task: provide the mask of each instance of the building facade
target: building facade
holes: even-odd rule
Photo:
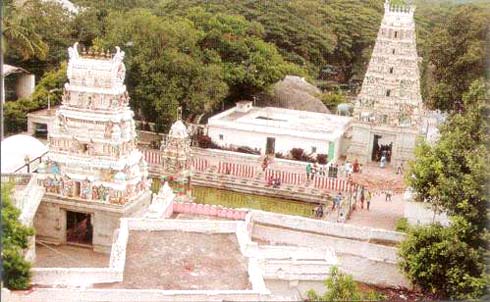
[[[241,101],[235,107],[214,116],[208,120],[208,135],[214,143],[222,147],[229,148],[247,147],[258,151],[262,154],[272,154],[281,153],[286,156],[293,148],[301,148],[308,154],[328,154],[329,161],[338,159],[344,153],[346,144],[345,134],[349,127],[352,118],[329,114],[302,111],[270,107],[254,107],[251,102]]]
[[[132,215],[148,205],[151,197],[146,163],[141,152],[136,149],[136,134],[133,113],[129,107],[129,96],[123,83],[125,78],[124,53],[118,48],[116,54],[102,53],[79,54],[76,43],[69,51],[70,58],[67,71],[68,81],[65,86],[62,104],[56,112],[56,120],[48,136],[49,146],[48,158],[41,170],[47,193],[38,211],[35,221],[38,238],[61,243],[68,242],[91,245],[97,250],[107,250],[111,245],[114,231],[119,225],[119,218]]]
[[[362,162],[375,161],[380,160],[380,153],[388,154],[388,160],[399,162],[413,159],[413,151],[417,138],[420,134],[423,110],[420,90],[419,69],[418,65],[419,59],[416,48],[414,13],[415,6],[393,6],[386,0],[384,15],[360,93],[356,100],[353,113],[354,119],[352,126],[352,139],[348,153],[349,159],[357,159]]]

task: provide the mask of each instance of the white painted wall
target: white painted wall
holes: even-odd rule
[[[285,135],[274,135],[270,134],[253,132],[244,130],[239,130],[224,128],[214,125],[209,125],[208,134],[214,142],[220,146],[225,147],[232,145],[237,146],[246,146],[254,149],[256,148],[260,150],[261,154],[265,154],[267,141],[267,137],[275,137],[275,153],[280,152],[287,155],[292,148],[300,148],[304,149],[306,153],[311,153],[312,147],[316,147],[318,153],[328,154],[329,142],[328,140],[324,139],[319,135],[318,139],[301,138],[301,137]],[[335,141],[336,146],[335,151],[337,157],[340,152],[340,138]],[[220,135],[223,135],[223,140],[220,139]]]

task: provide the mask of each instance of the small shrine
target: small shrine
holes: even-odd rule
[[[179,110],[179,119],[172,125],[168,135],[164,139],[161,144],[162,160],[161,174],[164,181],[169,181],[175,192],[179,195],[184,195],[191,196],[191,186],[192,168],[191,161],[192,157],[191,150],[191,140],[186,127],[181,119],[180,107]]]
[[[60,222],[56,231],[41,232],[40,236],[56,237],[56,241],[70,241],[67,235],[70,222],[73,228],[79,227],[80,217],[85,217],[93,228],[92,242],[85,242],[96,247],[109,246],[112,242],[112,233],[119,225],[118,221],[120,216],[129,216],[139,209],[148,205],[151,197],[147,165],[142,154],[136,147],[136,136],[134,114],[129,107],[129,98],[124,81],[125,77],[124,52],[117,47],[115,53],[78,50],[78,43],[69,48],[69,62],[67,70],[68,83],[65,83],[62,104],[56,112],[56,121],[48,137],[49,153],[43,167],[44,172],[41,177],[48,193],[43,205],[60,208],[58,212],[53,212],[51,208],[46,215]],[[61,204],[70,201],[69,211]],[[41,223],[46,217],[38,214]],[[42,214],[47,209],[40,208]],[[59,217],[51,217],[55,214]]]

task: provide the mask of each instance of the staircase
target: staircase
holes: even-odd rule
[[[19,218],[22,223],[27,226],[33,226],[33,220],[43,196],[45,192],[45,187],[38,185],[38,179],[36,174],[31,174],[31,177],[27,185],[20,191],[16,191],[14,194],[14,204],[17,208],[21,210],[21,214]]]

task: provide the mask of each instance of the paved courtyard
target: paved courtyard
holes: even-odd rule
[[[377,194],[379,195],[374,195],[370,206],[369,212],[366,207],[366,202],[363,209],[362,210],[359,203],[354,211],[352,211],[350,218],[346,223],[349,224],[389,230],[395,230],[396,221],[404,216],[404,209],[403,194],[398,194],[394,195],[391,202],[385,202],[385,194]]]
[[[91,248],[68,245],[51,245],[38,243],[36,246],[36,258],[33,267],[107,267],[109,264],[110,255],[108,254],[94,252]]]
[[[241,290],[252,288],[248,280],[247,259],[241,255],[235,234],[216,234],[172,231],[130,231],[123,282],[99,287],[146,289],[190,290],[211,290],[216,289]]]
[[[404,209],[403,194],[406,187],[404,183],[403,175],[396,174],[396,166],[392,167],[380,168],[377,163],[370,163],[364,167],[362,173],[355,173],[351,176],[354,182],[364,185],[368,190],[372,192],[372,199],[369,212],[365,201],[363,210],[358,202],[356,209],[351,214],[350,218],[346,223],[357,225],[390,230],[395,230],[396,221],[404,216]],[[384,192],[390,189],[393,193],[391,202],[386,202]]]

